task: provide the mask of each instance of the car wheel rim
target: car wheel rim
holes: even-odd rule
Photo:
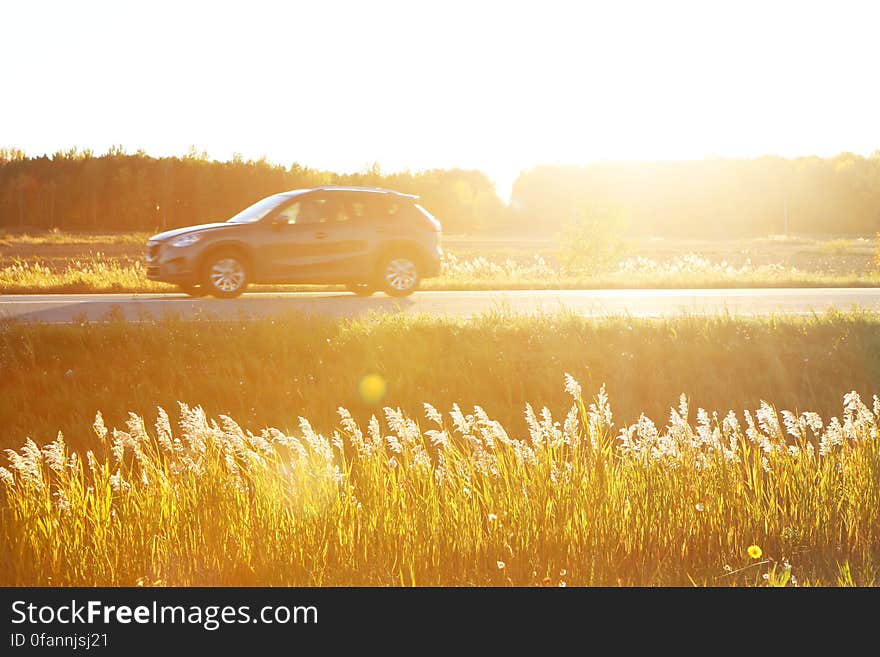
[[[236,260],[232,258],[227,258],[218,261],[211,267],[210,278],[212,284],[215,289],[225,292],[233,292],[241,288],[245,278],[245,274],[243,266]]]
[[[406,258],[397,258],[389,262],[386,267],[384,273],[385,280],[392,289],[399,291],[405,291],[410,289],[414,286],[417,279],[417,269],[414,262]]]

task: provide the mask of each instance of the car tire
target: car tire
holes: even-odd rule
[[[204,287],[200,285],[191,283],[182,283],[178,285],[179,290],[191,297],[197,298],[206,296],[207,293]]]
[[[369,297],[377,290],[373,284],[364,282],[359,283],[349,283],[345,286],[349,291],[361,297]]]
[[[417,260],[411,256],[397,253],[383,258],[378,271],[379,282],[382,289],[387,295],[394,297],[404,297],[413,293],[418,287],[421,278],[419,265]]]
[[[235,251],[224,251],[210,255],[203,265],[202,287],[206,292],[218,298],[234,298],[240,296],[245,290],[249,283],[249,276],[247,264],[243,257]]]

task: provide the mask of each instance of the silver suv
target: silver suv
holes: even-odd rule
[[[406,296],[416,290],[421,279],[439,275],[441,259],[441,224],[419,203],[416,196],[378,188],[325,186],[279,193],[260,200],[224,222],[199,225],[167,231],[151,237],[147,244],[146,266],[148,279],[176,284],[188,294],[232,298],[241,294],[250,283],[344,284],[354,293],[367,296],[380,289],[393,296]]]

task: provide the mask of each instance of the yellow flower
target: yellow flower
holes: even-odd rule
[[[763,553],[761,548],[757,545],[752,545],[748,547],[747,552],[750,557],[755,560],[760,559]]]

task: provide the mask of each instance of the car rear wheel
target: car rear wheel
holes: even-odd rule
[[[417,262],[412,257],[401,255],[394,255],[385,259],[380,267],[380,281],[383,289],[388,296],[400,297],[407,296],[416,290],[420,281],[420,274]]]
[[[202,287],[212,295],[219,298],[234,298],[242,294],[248,285],[248,274],[247,267],[242,257],[232,252],[224,252],[210,257],[205,264]]]
[[[347,289],[357,295],[363,297],[370,297],[376,290],[375,286],[369,283],[350,283],[346,285]]]

